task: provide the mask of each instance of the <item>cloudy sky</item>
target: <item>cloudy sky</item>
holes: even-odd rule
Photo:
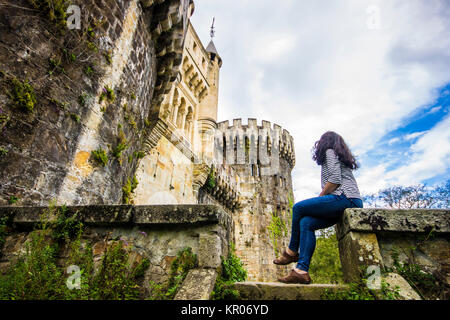
[[[262,119],[277,123],[290,132],[294,139],[296,155],[296,165],[293,171],[293,184],[296,201],[318,195],[320,191],[320,169],[311,158],[311,148],[325,131],[332,130],[342,135],[359,161],[361,168],[354,172],[362,193],[369,194],[392,184],[410,185],[418,183],[436,184],[450,178],[450,18],[450,2],[446,0],[307,0],[195,0],[196,9],[191,20],[205,46],[209,43],[209,28],[214,16],[216,29],[215,45],[223,60],[220,83],[218,121],[240,118],[257,118],[260,126]]]

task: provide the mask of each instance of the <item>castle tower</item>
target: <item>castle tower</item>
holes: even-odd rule
[[[197,154],[199,155],[200,161],[194,165],[194,170],[193,189],[196,196],[199,197],[199,191],[205,182],[206,178],[210,171],[210,167],[213,162],[214,154],[214,134],[217,127],[218,93],[219,81],[219,74],[222,64],[222,60],[216,48],[212,39],[214,35],[213,27],[212,25],[211,36],[211,40],[205,50],[209,58],[206,76],[206,80],[208,87],[207,93],[205,97],[199,105],[197,123],[199,144],[197,150]]]
[[[208,64],[207,76],[208,92],[204,100],[200,103],[198,113],[198,125],[201,142],[201,149],[199,153],[206,164],[211,164],[214,153],[214,132],[217,127],[218,93],[219,83],[219,72],[222,65],[222,60],[218,53],[216,48],[212,39],[211,40],[206,49],[210,60]]]
[[[293,140],[288,131],[275,124],[263,120],[261,126],[257,125],[256,119],[248,119],[248,125],[242,125],[242,119],[234,119],[231,127],[227,121],[219,122],[215,137],[215,160],[219,164],[224,164],[232,167],[239,176],[240,208],[233,212],[234,230],[234,240],[237,254],[243,262],[248,272],[248,280],[259,281],[274,281],[278,277],[286,274],[288,267],[275,266],[272,262],[288,244],[291,226],[292,216],[291,207],[294,202],[293,198],[291,172],[295,164]]]

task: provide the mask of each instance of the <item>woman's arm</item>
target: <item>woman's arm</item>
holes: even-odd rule
[[[330,182],[327,182],[324,187],[322,191],[319,195],[319,197],[322,196],[326,195],[331,193],[338,188],[339,184],[335,184]]]

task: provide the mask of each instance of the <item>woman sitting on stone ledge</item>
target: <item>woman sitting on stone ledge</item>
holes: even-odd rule
[[[311,259],[315,249],[316,243],[315,230],[330,227],[337,223],[346,208],[363,207],[363,204],[356,181],[352,173],[358,166],[354,157],[342,137],[334,132],[328,131],[321,136],[320,140],[315,143],[313,150],[313,158],[321,168],[321,182],[322,190],[319,196],[296,203],[293,207],[293,214],[290,244],[280,258],[273,260],[274,264],[281,265],[297,262],[296,266],[288,276],[277,280],[286,283],[299,283],[308,284],[312,282],[308,272]]]

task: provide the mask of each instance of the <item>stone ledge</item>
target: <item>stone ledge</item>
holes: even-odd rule
[[[123,225],[127,224],[144,225],[182,225],[186,224],[193,225],[218,224],[227,227],[231,224],[231,217],[218,206],[212,205],[150,205],[146,206],[122,205],[89,205],[85,206],[67,206],[67,215],[71,216],[77,214],[79,220],[89,225]],[[17,225],[33,225],[40,222],[40,215],[50,208],[46,207],[0,207],[0,216],[9,216],[12,222]]]
[[[328,290],[332,291],[343,290],[347,288],[345,285],[327,284],[286,284],[278,282],[239,282],[234,284],[234,289],[238,290],[242,300],[321,300],[321,296]]]
[[[349,231],[378,233],[376,232],[402,232],[429,233],[434,227],[434,232],[439,233],[450,233],[450,210],[440,209],[380,209],[376,208],[370,209],[364,209],[355,208],[351,209],[346,209],[341,220],[336,226],[336,232],[338,240],[342,239]]]

